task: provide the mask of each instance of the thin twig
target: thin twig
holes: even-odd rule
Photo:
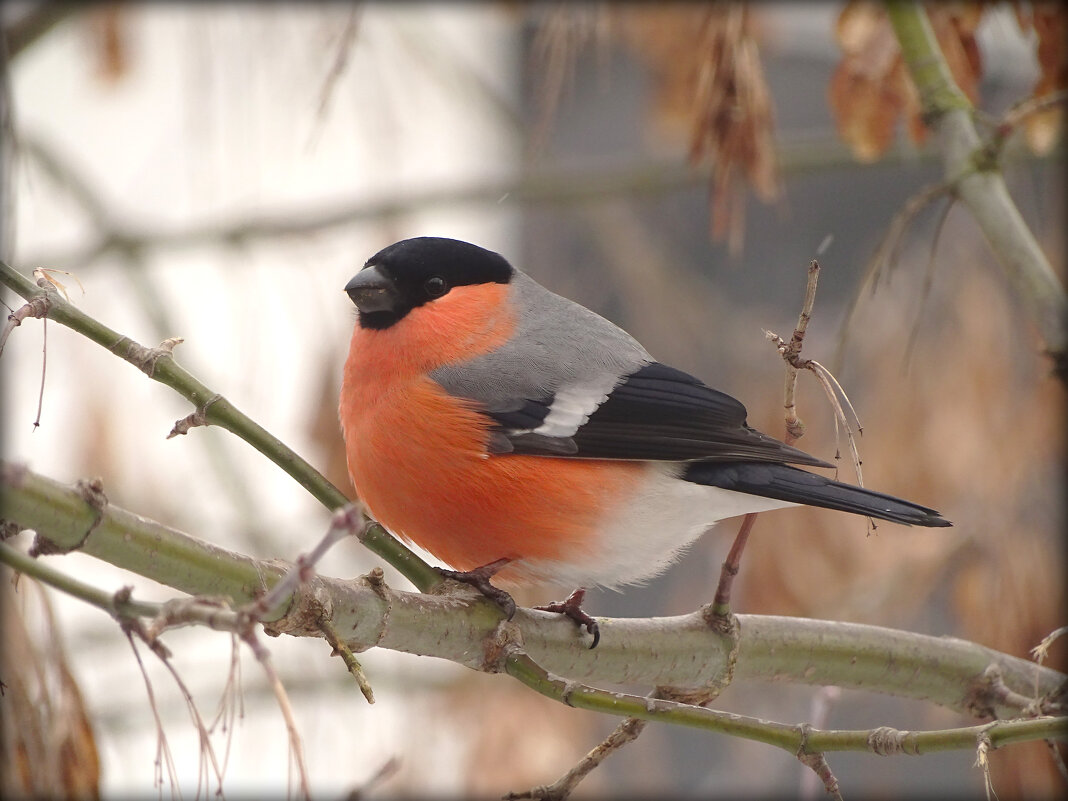
[[[848,305],[845,317],[839,329],[836,351],[831,363],[840,366],[861,297],[869,293],[874,293],[884,272],[888,273],[896,264],[905,233],[921,211],[938,198],[947,195],[953,195],[953,185],[944,181],[923,187],[908,199],[895,215],[864,269],[864,276]]]
[[[841,698],[841,689],[835,686],[827,686],[821,688],[812,698],[809,714],[809,724],[814,727],[821,727],[825,725],[832,707]],[[827,791],[827,782],[818,767],[801,760],[809,770],[803,773],[799,790],[799,798],[804,799],[814,798],[819,790],[819,783],[822,781],[824,791]],[[823,764],[829,773],[830,769],[824,758]]]
[[[1028,117],[1048,110],[1054,106],[1065,104],[1068,99],[1068,89],[1048,93],[1038,97],[1029,97],[1015,104],[1007,110],[1000,120],[995,123],[993,133],[983,149],[983,156],[991,162],[996,162],[1000,157],[1006,143],[1011,135]]]
[[[517,801],[521,799],[535,799],[535,801],[561,801],[568,798],[581,781],[610,755],[636,739],[646,727],[647,722],[636,718],[626,718],[599,744],[589,752],[570,770],[550,785],[540,785],[521,792],[509,792],[502,797],[508,801]]]
[[[42,343],[42,353],[41,376],[37,409],[37,413],[33,425],[33,430],[36,431],[39,427],[43,409],[43,401],[47,368],[47,354],[48,350],[47,343],[47,317],[42,322],[42,330],[43,334]]]
[[[750,533],[757,517],[757,513],[750,513],[745,515],[727,556],[722,564],[720,577],[714,597],[712,613],[719,618],[730,618],[730,600],[733,581],[740,569],[740,561]]]
[[[289,738],[290,749],[297,766],[301,794],[306,799],[311,797],[308,775],[303,749],[303,744],[288,696],[273,664],[269,650],[260,643],[253,628],[249,626],[240,636],[250,648],[264,671],[284,719]]]
[[[1068,783],[1068,768],[1062,755],[1057,743],[1052,740],[1046,740],[1045,742],[1055,766],[1066,783]]]
[[[937,249],[946,222],[955,202],[954,196],[948,195],[947,200],[939,214],[931,240],[930,250],[923,281],[920,300],[913,325],[910,331],[904,358],[906,365],[910,363],[911,357],[917,340],[923,313],[931,293],[936,265],[936,257]]]
[[[320,88],[318,103],[315,116],[315,124],[309,139],[309,144],[314,140],[325,122],[328,108],[339,80],[346,70],[359,26],[359,20],[362,9],[360,5],[352,5],[347,20],[338,40],[338,45],[329,69]]]
[[[127,628],[124,632],[139,668],[145,684],[150,709],[155,720],[157,735],[156,754],[154,762],[155,770],[154,785],[162,790],[163,782],[163,768],[165,763],[172,792],[178,789],[178,779],[177,772],[169,746],[163,725],[151,680],[148,675],[146,668],[133,638],[133,631]]]
[[[792,445],[803,435],[805,427],[803,421],[797,416],[795,395],[797,375],[799,368],[798,363],[808,325],[813,311],[820,269],[819,261],[812,259],[808,269],[805,294],[801,311],[793,335],[782,354],[787,363],[784,384],[784,399],[786,434],[785,442]]]
[[[839,783],[828,763],[823,752],[813,753],[799,752],[796,757],[802,764],[809,768],[821,782],[827,795],[836,801],[842,801],[842,796],[839,787]]]
[[[22,321],[29,317],[38,318],[45,318],[51,307],[51,300],[47,294],[42,294],[28,299],[23,306],[9,314],[7,323],[0,337],[0,356],[2,356],[5,345],[10,335],[15,328],[21,325]]]
[[[299,586],[307,582],[314,573],[314,566],[333,545],[345,538],[351,536],[358,537],[368,524],[362,503],[354,502],[338,510],[333,514],[328,530],[312,550],[307,554],[300,554],[291,569],[265,594],[242,610],[252,619],[257,621],[290,599]]]
[[[974,765],[982,770],[987,801],[997,801],[997,796],[992,783],[989,760],[989,752],[992,746],[989,738],[982,733],[977,736],[976,755],[976,760]]]

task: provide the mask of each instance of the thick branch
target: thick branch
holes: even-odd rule
[[[966,712],[993,712],[1002,718],[1020,714],[1022,700],[1052,691],[1067,678],[1058,672],[961,640],[920,635],[872,626],[794,618],[739,615],[740,635],[734,678],[828,684],[921,699]],[[284,563],[258,561],[219,548],[110,505],[98,512],[77,490],[9,464],[0,473],[0,515],[65,547],[79,544],[84,552],[186,592],[230,597],[236,605],[246,603],[286,571]],[[300,587],[282,618],[283,604],[265,618],[273,630],[293,635],[322,637],[321,622],[326,619],[354,652],[377,647],[442,658],[480,670],[501,669],[487,649],[500,632],[500,611],[476,594],[463,588],[450,595],[423,595],[392,590],[372,576],[351,581],[315,576]],[[719,682],[728,668],[730,642],[709,629],[702,609],[685,616],[644,619],[601,619],[602,642],[595,651],[580,646],[574,624],[556,615],[521,608],[508,632],[520,640],[526,653],[554,675],[602,683],[699,687]],[[987,691],[992,666],[1007,693]],[[100,517],[89,535],[84,532]]]
[[[955,83],[925,11],[920,4],[911,0],[891,0],[887,8],[907,66],[920,95],[925,120],[940,134],[946,176],[960,200],[969,208],[1016,293],[1044,341],[1058,377],[1068,383],[1068,296],[1010,196],[998,164],[989,162],[973,120],[974,108]]]

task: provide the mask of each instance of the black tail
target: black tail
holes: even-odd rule
[[[784,464],[747,462],[694,462],[689,465],[683,477],[687,481],[790,502],[854,513],[899,523],[932,527],[941,527],[953,525],[935,510],[889,495],[843,483]]]

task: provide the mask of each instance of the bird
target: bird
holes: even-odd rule
[[[576,587],[576,597],[590,587],[618,588],[648,580],[663,571],[709,528],[723,519],[799,505],[822,507],[903,524],[936,527],[952,525],[934,509],[810,471],[834,465],[749,427],[744,404],[685,372],[655,360],[630,334],[591,310],[546,289],[499,254],[463,240],[422,236],[399,241],[374,254],[344,287],[357,312],[343,374],[338,408],[348,470],[355,490],[373,518],[405,542],[414,543],[449,566],[442,574],[468,580],[511,613],[507,589],[548,584]],[[581,622],[593,622],[577,607],[548,606]]]

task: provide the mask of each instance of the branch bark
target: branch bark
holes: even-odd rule
[[[582,646],[573,624],[557,615],[521,608],[511,624],[502,624],[499,610],[469,588],[444,584],[435,595],[395,591],[373,576],[348,580],[315,576],[262,618],[273,632],[302,636],[324,637],[321,622],[325,619],[355,653],[377,647],[446,659],[481,671],[508,671],[547,695],[561,694],[557,680],[687,687],[721,683],[729,667],[731,640],[710,631],[704,610],[676,617],[643,619],[599,619],[603,641],[594,652]],[[738,615],[740,629],[734,678],[785,681],[865,690],[930,701],[968,714],[1017,716],[1034,694],[1047,695],[1068,679],[1061,673],[963,640],[928,636],[867,625],[771,616]],[[229,597],[235,605],[246,604],[281,579],[290,566],[233,553],[111,505],[99,511],[78,490],[8,463],[0,472],[0,515],[24,528],[31,528],[61,548],[74,548],[187,593]],[[506,649],[517,642],[535,665],[494,652]],[[629,701],[617,713],[632,716]],[[605,704],[599,696],[591,704]]]

